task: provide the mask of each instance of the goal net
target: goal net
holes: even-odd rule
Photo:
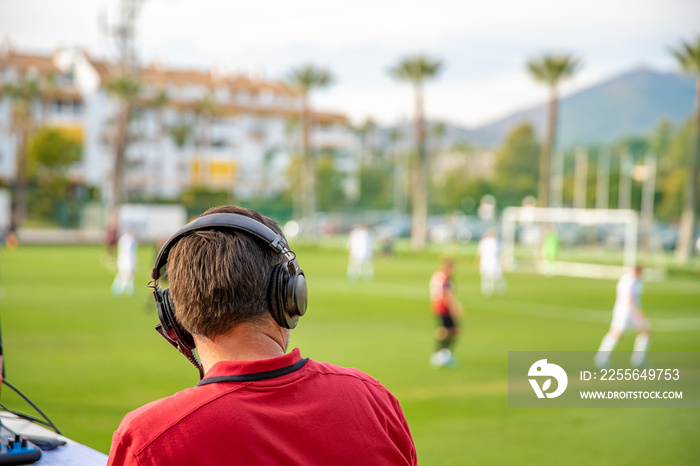
[[[501,231],[504,266],[506,270],[534,270],[547,275],[562,275],[605,278],[619,278],[626,269],[637,264],[637,244],[639,221],[637,211],[627,209],[537,208],[539,207],[506,207],[501,218]]]

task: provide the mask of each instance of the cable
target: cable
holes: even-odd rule
[[[28,420],[28,421],[50,427],[52,426],[44,420],[38,418],[31,415],[14,410],[1,403],[0,404],[0,408],[4,411],[12,414],[22,419]],[[1,419],[0,422],[1,425]]]
[[[48,422],[44,422],[37,419],[37,421],[52,428],[54,431],[60,435],[62,435],[58,428],[55,425],[42,410],[27,397],[18,389],[8,382],[7,379],[3,379],[2,383],[6,385],[21,397],[44,418]],[[7,411],[32,421],[33,416],[26,415],[22,415],[16,412],[12,411],[8,409]]]

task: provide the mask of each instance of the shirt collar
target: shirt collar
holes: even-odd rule
[[[276,371],[295,364],[302,360],[299,348],[296,348],[289,353],[282,356],[258,360],[242,361],[221,361],[214,364],[206,374],[204,380],[214,377],[253,374],[264,372]]]

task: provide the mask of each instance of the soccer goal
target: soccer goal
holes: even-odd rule
[[[626,268],[636,266],[639,219],[636,211],[627,209],[588,209],[566,208],[508,207],[503,212],[501,219],[502,250],[505,269],[512,271],[518,269],[535,270],[547,275],[562,275],[603,278],[619,278]]]

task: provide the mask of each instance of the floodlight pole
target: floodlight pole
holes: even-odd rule
[[[393,145],[394,152],[393,188],[393,221],[395,228],[394,234],[398,234],[400,226],[400,216],[404,213],[402,200],[403,180],[403,176],[402,158],[401,153],[396,144]]]
[[[647,168],[646,173],[646,177],[643,182],[642,193],[641,218],[647,247],[651,248],[651,241],[654,213],[654,199],[655,189],[656,167],[656,156],[652,154],[647,154],[645,164]]]
[[[577,148],[575,155],[575,184],[573,204],[574,208],[586,209],[587,178],[588,170],[588,152],[583,148]]]
[[[619,182],[618,205],[618,209],[629,209],[631,205],[631,176],[629,168],[630,156],[629,152],[625,151],[622,154],[620,158],[620,173]]]
[[[563,205],[564,157],[562,151],[556,151],[553,155],[553,161],[550,179],[551,192],[550,197],[550,207],[563,207]]]
[[[629,217],[625,227],[625,236],[623,256],[623,265],[629,268],[636,266],[637,251],[638,217],[635,211],[631,210],[627,210],[627,214],[623,216]]]
[[[597,178],[596,195],[596,209],[607,209],[609,206],[609,189],[610,153],[608,149],[600,149],[598,156]]]
[[[501,233],[503,248],[503,252],[504,266],[505,270],[510,271],[514,270],[516,266],[515,257],[515,228],[520,212],[517,208],[508,207],[502,212]],[[532,207],[527,210],[530,211],[535,211]]]

